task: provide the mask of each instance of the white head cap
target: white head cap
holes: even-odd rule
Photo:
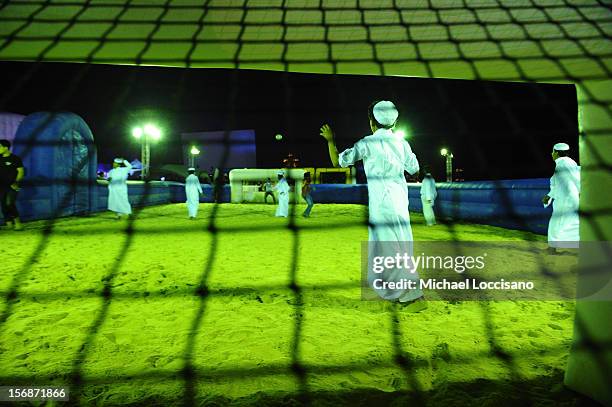
[[[388,101],[380,101],[374,105],[373,110],[373,115],[378,123],[384,126],[389,126],[393,125],[396,121],[399,114],[396,107],[392,102]]]
[[[195,171],[195,168],[194,167],[190,167],[189,169],[188,167],[188,171]]]
[[[114,161],[116,163],[121,164],[125,161],[121,158],[115,158]]]
[[[277,176],[278,175],[284,176],[285,174],[286,173],[282,170],[280,170],[277,172]]]
[[[570,149],[568,144],[564,143],[556,143],[553,147],[554,150],[559,151],[567,151]]]

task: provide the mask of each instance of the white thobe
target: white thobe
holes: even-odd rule
[[[416,281],[418,287],[419,275],[403,268],[390,268],[379,274],[374,272],[372,266],[372,256],[393,256],[397,253],[412,256],[412,235],[408,207],[408,191],[404,171],[414,175],[419,169],[418,161],[407,141],[394,135],[391,130],[379,129],[374,134],[365,137],[339,155],[339,163],[343,168],[352,165],[359,160],[363,160],[367,180],[369,201],[369,220],[368,283],[382,299],[408,301],[422,296],[422,291],[418,289],[410,290],[374,288],[375,280],[381,279],[386,282],[398,282],[403,279]]]
[[[128,193],[127,180],[132,166],[128,161],[124,161],[125,167],[117,167],[109,171],[108,176],[109,181],[108,188],[108,210],[112,211],[119,214],[131,214],[132,212],[131,206],[128,197]]]
[[[578,212],[579,206],[580,180],[580,168],[574,160],[568,157],[560,157],[554,161],[556,165],[554,174],[550,180],[550,191],[548,195],[552,200],[553,210],[548,229],[548,242],[550,247],[578,247],[577,243],[580,239],[579,234],[579,216]]]
[[[431,177],[426,176],[423,180],[421,186],[420,193],[424,217],[427,225],[436,225],[435,215],[433,209],[434,204],[437,196],[437,192],[435,184],[435,180]]]
[[[189,217],[196,217],[198,212],[200,195],[203,191],[200,182],[198,178],[195,174],[191,174],[186,177],[185,184],[186,201],[188,210]]]
[[[290,188],[285,178],[282,178],[277,184],[274,188],[278,193],[278,198],[279,200],[275,215],[275,216],[280,217],[288,217],[289,201],[289,194]]]

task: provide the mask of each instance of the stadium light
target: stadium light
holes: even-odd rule
[[[158,141],[161,137],[161,130],[155,126],[151,124],[146,124],[144,127],[144,133],[152,139]]]
[[[400,129],[396,131],[395,132],[396,136],[403,139],[407,138],[407,134],[405,130]]]
[[[132,136],[138,139],[139,139],[142,137],[143,133],[143,129],[139,127],[137,127],[132,130]]]
[[[446,159],[446,174],[447,182],[452,182],[452,171],[453,173],[452,164],[453,154],[446,148],[442,148],[440,151],[441,156],[445,157]]]
[[[161,130],[155,125],[148,123],[143,126],[133,128],[132,132],[132,136],[140,141],[141,145],[141,160],[142,164],[141,175],[141,179],[148,177],[150,168],[150,147],[151,141],[157,141],[161,139],[162,134]]]

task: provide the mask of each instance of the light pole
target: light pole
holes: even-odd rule
[[[200,154],[200,150],[195,146],[192,146],[190,150],[189,165],[189,167],[195,168],[195,160],[196,156]]]
[[[141,179],[146,179],[150,172],[150,149],[151,141],[158,141],[161,137],[161,130],[152,124],[146,124],[142,127],[137,127],[132,130],[132,136],[141,141],[141,160],[142,164],[141,175]]]
[[[441,155],[446,158],[446,174],[447,182],[452,182],[452,175],[453,171],[452,164],[453,155],[447,148],[443,148],[439,151]]]

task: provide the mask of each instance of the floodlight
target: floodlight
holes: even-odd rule
[[[144,132],[154,140],[159,140],[161,137],[161,130],[155,126],[151,124],[148,124],[144,126]]]

